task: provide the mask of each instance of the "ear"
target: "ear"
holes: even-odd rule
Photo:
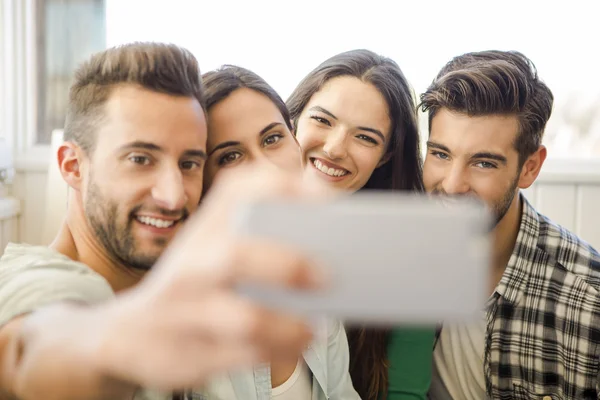
[[[68,183],[70,187],[76,190],[80,190],[82,182],[82,163],[85,156],[83,150],[75,144],[71,142],[65,142],[58,148],[57,155],[57,161],[60,172],[64,180]]]
[[[518,186],[519,188],[524,189],[529,188],[534,182],[537,178],[540,172],[547,155],[547,149],[542,144],[535,153],[529,156],[523,165],[519,179]]]

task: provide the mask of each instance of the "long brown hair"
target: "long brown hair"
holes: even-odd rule
[[[361,49],[338,54],[325,61],[306,76],[295,89],[286,102],[294,127],[298,126],[298,119],[313,95],[321,89],[326,82],[333,78],[344,76],[349,76],[357,78],[376,87],[386,101],[391,122],[391,140],[387,152],[391,156],[388,162],[376,168],[363,189],[392,190],[423,190],[422,171],[422,158],[420,150],[416,102],[413,91],[397,63],[391,59],[378,55],[372,51]]]
[[[396,62],[367,50],[353,50],[336,55],[325,61],[306,76],[286,101],[294,127],[298,126],[297,120],[313,95],[320,90],[327,81],[333,78],[343,76],[352,76],[369,83],[377,88],[386,101],[390,118],[392,122],[390,145],[388,149],[389,161],[375,170],[362,190],[396,190],[423,191],[422,166],[416,105],[414,93]],[[350,373],[355,388],[363,400],[386,399],[388,386],[388,369],[387,350],[389,329],[358,327],[348,327],[347,332],[350,350]]]
[[[371,400],[386,399],[388,390],[388,372],[389,364],[387,356],[387,348],[389,336],[389,329],[383,328],[349,327],[347,330],[348,341],[350,350],[350,372],[353,384],[362,399],[367,400]]]

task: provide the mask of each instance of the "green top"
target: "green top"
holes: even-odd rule
[[[410,328],[395,328],[390,334],[388,349],[388,358],[389,362],[388,377],[389,382],[387,400],[425,400],[431,383],[432,375],[432,368],[433,348],[435,337],[436,328],[424,328],[412,327]]]

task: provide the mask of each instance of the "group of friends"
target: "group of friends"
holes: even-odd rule
[[[265,80],[243,67],[228,65],[201,75],[197,59],[187,50],[172,44],[132,43],[95,54],[77,70],[70,91],[64,138],[55,158],[69,191],[66,218],[54,241],[48,247],[9,243],[0,261],[0,399],[248,399],[311,400],[508,399],[600,399],[600,254],[583,240],[536,211],[520,191],[534,183],[547,157],[542,137],[553,106],[553,93],[539,78],[533,62],[517,51],[485,51],[462,54],[450,60],[417,99],[397,62],[367,50],[348,51],[329,58],[308,74],[285,102]],[[312,257],[277,241],[238,235],[230,229],[237,205],[248,200],[283,198],[317,199],[361,190],[424,192],[448,200],[469,195],[483,200],[494,213],[492,264],[487,300],[476,323],[441,322],[439,326],[346,326],[335,320],[312,321],[250,301],[235,290],[240,281],[309,291],[324,290],[333,283]],[[423,161],[417,114],[420,108],[428,117],[426,156]]]

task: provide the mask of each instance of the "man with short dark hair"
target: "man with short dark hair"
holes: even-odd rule
[[[70,94],[64,141],[56,155],[62,176],[71,188],[66,218],[60,231],[50,247],[9,244],[0,260],[0,397],[23,399],[169,399],[172,391],[201,386],[210,375],[278,356],[298,357],[310,339],[310,328],[300,319],[271,311],[235,294],[238,281],[303,288],[319,286],[320,277],[307,258],[278,243],[234,236],[229,223],[237,202],[252,197],[305,196],[312,190],[295,178],[274,171],[241,173],[214,186],[197,215],[192,215],[201,198],[207,131],[200,73],[196,59],[186,50],[173,45],[140,43],[113,48],[95,55],[78,70]],[[189,216],[184,232],[178,233]]]
[[[484,51],[457,56],[448,63],[421,97],[423,110],[429,112],[429,137],[424,168],[424,182],[428,192],[446,197],[473,196],[485,201],[495,215],[494,243],[488,305],[478,324],[447,324],[443,326],[434,353],[434,375],[430,394],[433,399],[479,400],[486,397],[494,399],[595,399],[599,397],[600,337],[600,255],[591,246],[536,211],[519,191],[534,184],[548,152],[542,144],[542,136],[552,110],[553,96],[550,90],[539,78],[532,62],[520,52]]]

